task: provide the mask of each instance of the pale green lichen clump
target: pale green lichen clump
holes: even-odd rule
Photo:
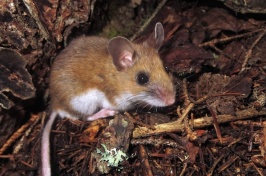
[[[118,167],[119,164],[125,160],[129,159],[128,158],[126,154],[122,151],[117,149],[118,148],[114,148],[110,150],[106,149],[108,148],[103,144],[101,144],[104,149],[103,153],[100,149],[98,149],[97,147],[96,152],[102,156],[100,160],[101,161],[105,161],[107,162],[107,166],[116,167]]]

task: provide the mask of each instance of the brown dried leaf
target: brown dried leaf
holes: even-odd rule
[[[234,115],[235,113],[235,108],[241,105],[241,103],[242,99],[247,97],[250,95],[251,91],[252,82],[251,78],[247,77],[245,76],[247,75],[242,74],[235,76],[230,77],[223,75],[206,73],[202,75],[197,83],[195,93],[193,93],[200,96],[196,98],[198,99],[203,96],[207,94],[210,98],[206,101],[216,114],[230,114]]]
[[[88,143],[95,142],[95,140],[101,128],[104,128],[102,127],[106,126],[106,122],[105,119],[98,119],[100,120],[92,121],[90,124],[86,129],[87,130],[84,130],[82,135],[80,136],[79,141],[79,142],[84,143]]]
[[[188,160],[189,163],[195,163],[196,159],[196,158],[198,155],[199,150],[199,146],[197,146],[191,142],[188,141],[186,145],[186,150],[188,154],[189,157]]]
[[[229,82],[228,83],[224,88],[223,90],[226,92],[237,93],[238,93],[242,94],[241,98],[247,98],[251,92],[252,80],[252,79],[248,77],[244,74],[240,74],[240,75],[233,76],[231,77]]]
[[[203,64],[208,60],[212,60],[213,56],[211,52],[208,52],[202,48],[196,46],[192,44],[185,44],[187,45],[175,46],[173,45],[171,49],[167,50],[166,50],[162,53],[162,57],[165,61],[165,65],[172,70],[178,73],[185,73],[198,72],[200,71]]]
[[[204,40],[216,37],[221,31],[227,31],[238,32],[244,30],[249,30],[253,28],[254,28],[254,26],[248,22],[240,19],[237,19],[236,17],[229,13],[229,11],[221,8],[212,8],[204,14],[199,15],[198,19],[197,17],[196,23],[192,26],[190,30],[194,31],[191,36],[191,41],[192,39],[193,43],[197,45],[203,42]]]
[[[223,1],[226,6],[232,9],[237,12],[244,13],[252,13],[265,14],[266,12],[266,6],[265,1],[261,0],[250,0],[240,1],[230,0],[226,0],[224,1]]]
[[[245,44],[242,42],[236,41],[230,42],[232,43],[227,44],[223,51],[227,55],[231,57],[229,58],[224,55],[220,55],[219,58],[218,58],[214,60],[216,67],[217,68],[221,70],[221,73],[225,74],[229,74],[229,75],[239,71],[241,69],[242,63],[244,59],[246,52]]]

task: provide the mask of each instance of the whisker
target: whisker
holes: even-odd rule
[[[131,106],[136,108],[136,112],[141,111],[149,106],[148,111],[150,111],[155,107],[155,112],[158,112],[158,108],[157,107],[146,102],[154,102],[158,101],[158,98],[156,98],[154,92],[150,91],[145,91],[140,94],[137,95],[133,95],[127,96],[119,100],[121,101],[117,102],[118,107],[122,108],[120,109],[125,109],[125,110]]]

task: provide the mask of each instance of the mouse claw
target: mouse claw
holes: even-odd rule
[[[108,109],[102,109],[96,113],[92,115],[87,117],[87,121],[91,121],[96,120],[101,118],[110,117],[108,116],[113,116],[118,113],[117,111]]]

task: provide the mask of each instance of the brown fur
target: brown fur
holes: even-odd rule
[[[90,89],[95,88],[104,92],[109,101],[114,105],[114,98],[125,92],[130,92],[133,94],[137,94],[142,91],[147,91],[151,88],[160,84],[171,97],[174,93],[174,89],[169,77],[165,72],[161,61],[156,50],[150,47],[146,44],[136,44],[132,43],[132,46],[136,53],[136,61],[134,66],[122,71],[118,71],[113,63],[112,57],[110,55],[107,50],[108,40],[100,37],[81,37],[69,43],[71,44],[63,51],[59,54],[55,61],[51,72],[50,83],[51,105],[54,110],[61,109],[74,114],[76,113],[71,107],[69,103],[72,98],[85,92]],[[145,86],[138,85],[136,81],[137,72],[144,71],[150,75],[150,82]]]

